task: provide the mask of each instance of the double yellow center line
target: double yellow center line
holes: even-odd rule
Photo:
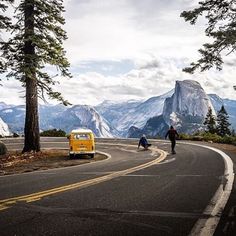
[[[22,196],[15,197],[7,199],[0,200],[0,211],[3,210],[7,209],[18,202],[27,202],[27,203],[40,200],[41,198],[64,192],[70,190],[75,189],[79,189],[83,188],[103,182],[122,176],[132,173],[159,163],[165,159],[167,155],[167,153],[162,150],[158,149],[155,149],[155,151],[159,152],[160,156],[156,159],[150,162],[134,167],[124,170],[116,172],[100,177],[80,182],[63,186],[43,191],[30,194]]]

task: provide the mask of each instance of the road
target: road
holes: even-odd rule
[[[101,139],[97,141],[97,150],[110,154],[107,160],[84,165],[16,175],[0,177],[0,236],[21,235],[125,235],[190,235],[198,235],[203,232],[212,235],[219,219],[218,215],[214,216],[213,212],[217,210],[217,206],[225,202],[219,199],[222,195],[221,186],[225,187],[227,183],[225,179],[225,162],[221,154],[207,148],[178,142],[176,149],[177,155],[169,155],[170,144],[166,142],[152,141],[152,150],[147,151],[137,150],[137,140],[122,140]],[[68,142],[63,138],[56,139],[45,138],[40,141],[43,148],[68,148]],[[17,149],[22,147],[22,139],[4,141],[10,149]],[[205,231],[198,230],[203,227]]]

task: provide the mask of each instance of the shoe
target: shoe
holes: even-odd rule
[[[172,154],[176,154],[176,152],[174,151],[172,151]]]

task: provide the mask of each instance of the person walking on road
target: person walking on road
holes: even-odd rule
[[[151,144],[149,144],[146,138],[145,134],[143,134],[139,141],[138,148],[138,150],[141,144],[142,148],[143,146],[146,151],[150,145],[151,147]]]
[[[169,130],[167,132],[165,136],[165,140],[166,139],[168,135],[170,142],[171,140],[171,144],[172,154],[176,154],[175,149],[176,142],[176,138],[180,136],[179,135],[177,131],[176,131],[172,125],[171,125]]]

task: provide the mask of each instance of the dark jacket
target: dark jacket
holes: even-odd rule
[[[166,134],[165,137],[166,139],[167,137],[168,136],[170,140],[175,140],[177,136],[178,137],[179,136],[178,132],[174,129],[169,129]]]
[[[141,137],[139,141],[138,148],[141,144],[141,146],[146,147],[148,144],[147,139],[145,137]]]

